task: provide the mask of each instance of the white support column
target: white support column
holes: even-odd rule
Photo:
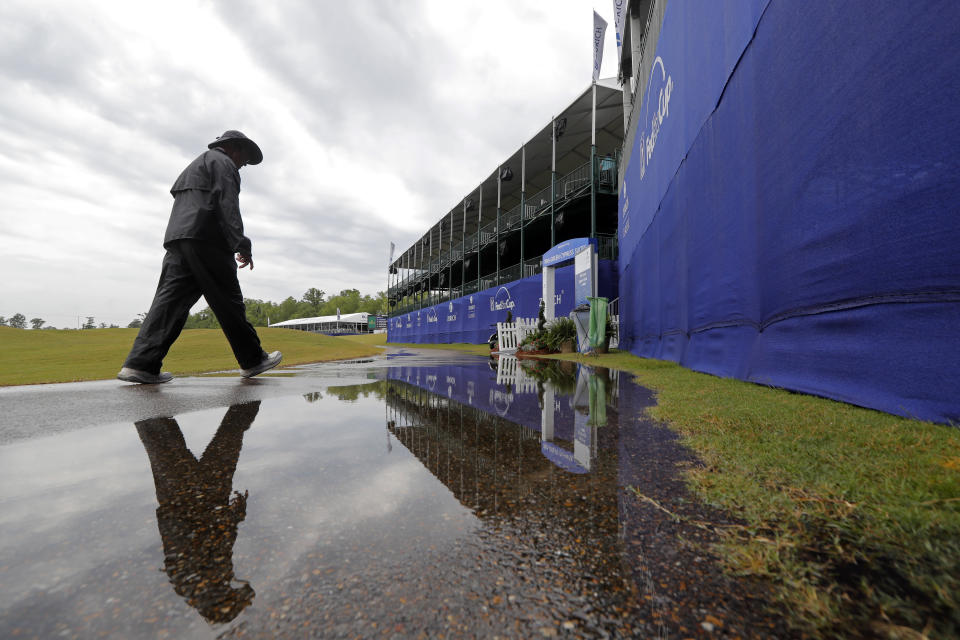
[[[555,319],[555,267],[549,266],[545,266],[542,270],[542,295],[544,303],[544,316],[547,321]]]
[[[554,438],[555,398],[555,392],[552,384],[548,383],[544,385],[544,393],[541,423],[541,442],[551,442]]]

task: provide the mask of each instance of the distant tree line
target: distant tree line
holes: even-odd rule
[[[263,326],[291,319],[336,315],[338,310],[343,314],[365,312],[374,314],[386,312],[386,292],[378,292],[375,296],[363,295],[356,289],[346,289],[328,299],[325,292],[316,288],[309,288],[299,300],[291,296],[279,303],[254,299],[245,299],[247,319],[255,326]],[[219,324],[211,310],[207,307],[196,313],[189,316],[184,328],[218,328]]]
[[[0,315],[0,326],[7,326],[18,329],[27,329],[27,323],[26,318],[22,313],[18,313],[9,318]],[[119,325],[112,324],[108,325],[102,322],[98,326],[93,317],[87,317],[82,329],[111,328],[119,328]],[[46,330],[53,330],[57,328],[52,325],[47,325],[45,320],[37,317],[30,320],[31,329],[37,330],[41,329]],[[64,327],[68,330],[72,327]]]
[[[336,315],[338,311],[342,314],[365,312],[374,314],[386,312],[386,292],[378,292],[375,296],[363,295],[356,289],[346,289],[328,299],[325,292],[316,288],[309,288],[299,300],[291,296],[279,303],[254,299],[245,299],[247,319],[255,326],[263,326],[291,319]],[[211,310],[207,307],[196,313],[190,315],[185,325],[186,329],[203,328],[219,328],[219,324]],[[27,320],[23,314],[18,313],[8,319],[0,315],[0,325],[21,329],[27,329]],[[88,316],[81,329],[120,328],[116,324],[96,323],[94,316]],[[34,318],[29,321],[32,329],[56,329],[40,318]],[[141,313],[128,324],[127,328],[137,328],[141,326],[146,313]]]

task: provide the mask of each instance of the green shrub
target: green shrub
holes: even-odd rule
[[[546,339],[547,344],[552,351],[559,352],[563,343],[569,340],[576,341],[576,327],[573,320],[568,317],[563,317],[555,319],[548,327]]]
[[[547,342],[547,332],[544,330],[540,330],[526,335],[520,343],[521,350],[544,351],[549,351],[549,346]],[[522,349],[524,347],[530,347],[527,349]]]

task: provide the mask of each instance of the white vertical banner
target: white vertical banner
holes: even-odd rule
[[[622,55],[622,49],[624,29],[625,18],[627,10],[627,0],[613,0],[613,5],[616,43],[618,54],[618,61]]]
[[[603,54],[603,47],[605,32],[608,23],[594,10],[593,41],[593,83],[598,82]]]
[[[390,250],[388,262],[388,265],[392,264],[395,250],[395,246],[394,242],[390,242]]]

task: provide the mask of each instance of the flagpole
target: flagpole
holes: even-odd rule
[[[496,277],[495,284],[499,286],[500,280],[500,254],[499,249],[500,227],[501,199],[501,183],[502,165],[498,166],[497,183],[497,197],[496,220],[495,252],[496,262]]]
[[[482,213],[483,191],[483,183],[481,183],[480,188],[478,210],[478,223],[476,236],[477,240],[477,291],[480,291],[482,283],[481,278],[481,235]]]
[[[550,232],[551,247],[556,246],[555,233],[555,203],[556,181],[556,153],[557,125],[556,116],[553,116],[551,128],[552,148],[551,171],[551,191],[550,214],[550,223],[551,227]]]
[[[525,167],[526,163],[525,150],[525,143],[521,148],[521,180],[520,203],[520,257],[521,271],[520,275],[521,279],[525,277],[525,234],[524,230],[525,224],[525,211],[526,207],[525,196]]]
[[[591,185],[591,200],[590,204],[591,208],[591,225],[590,238],[596,238],[596,112],[597,90],[596,80],[592,84],[592,117],[591,140],[590,175]]]
[[[590,235],[591,239],[596,239],[596,115],[597,83],[602,62],[604,37],[607,23],[594,9],[593,14],[593,58],[592,91],[591,128],[591,144],[590,167],[591,189],[590,194],[591,228]],[[615,3],[615,21],[617,16]]]

